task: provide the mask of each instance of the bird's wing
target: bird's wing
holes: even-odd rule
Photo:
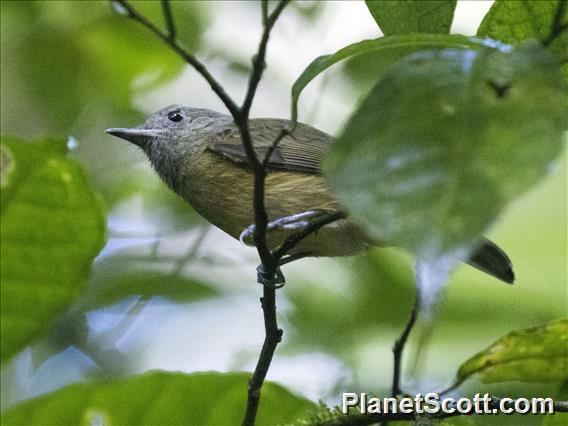
[[[311,174],[319,174],[324,159],[329,151],[332,137],[308,125],[298,124],[293,133],[284,137],[273,152],[268,163],[269,169],[290,171]],[[283,127],[289,125],[289,120],[265,119],[252,119],[249,123],[250,132],[254,147],[259,159],[263,160],[269,148],[277,137]],[[210,141],[208,148],[213,151],[237,163],[249,164],[248,158],[242,145],[238,129],[233,125],[216,134]]]

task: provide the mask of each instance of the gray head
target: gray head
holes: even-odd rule
[[[211,110],[173,105],[157,112],[140,125],[134,128],[107,128],[106,133],[126,140],[140,147],[147,155],[157,172],[172,189],[177,190],[182,178],[181,173],[183,164],[187,163],[187,159],[194,153],[205,149],[206,135],[214,130],[214,126],[220,121],[225,122],[229,117]]]
[[[219,119],[225,117],[224,115],[214,111],[206,109],[185,107],[180,105],[173,105],[162,109],[148,118],[145,122],[134,128],[110,128],[105,130],[105,132],[112,135],[126,140],[138,146],[147,152],[152,149],[152,145],[161,144],[179,139],[186,139],[193,134],[213,124]]]

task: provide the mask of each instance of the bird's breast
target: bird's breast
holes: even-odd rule
[[[212,152],[204,151],[198,161],[193,161],[191,167],[184,174],[185,178],[179,191],[181,196],[192,205],[197,212],[210,222],[237,239],[242,231],[254,222],[253,197],[254,175],[246,165],[237,164]],[[278,218],[311,210],[338,210],[340,206],[333,194],[321,176],[310,174],[276,171],[267,175],[265,186],[265,205],[270,221]],[[320,231],[318,235],[308,238],[296,251],[310,251],[319,256],[333,256],[351,254],[364,248],[368,244],[361,241],[361,233],[351,224],[343,220],[343,226],[337,225]],[[273,232],[268,238],[270,247],[278,246],[291,232]]]

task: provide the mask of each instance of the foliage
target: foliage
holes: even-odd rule
[[[440,52],[422,51],[397,63],[379,82],[351,117],[327,163],[327,171],[332,184],[356,218],[368,228],[377,239],[404,247],[420,256],[437,256],[474,243],[508,201],[517,196],[545,175],[550,164],[560,154],[566,111],[562,80],[553,57],[538,45],[530,43],[510,52],[444,50]],[[429,120],[408,126],[413,118],[427,116]],[[506,88],[502,94],[492,83]]]
[[[497,0],[490,11],[485,17],[478,30],[478,36],[488,37],[512,44],[518,44],[525,40],[533,38],[543,40],[549,35],[551,23],[557,10],[559,2],[555,1],[536,1],[510,2],[503,0]],[[564,32],[557,37],[549,47],[550,51],[562,57],[568,49],[568,33]],[[562,68],[566,80],[568,83],[568,64],[564,61]],[[562,19],[564,23],[568,18],[568,12],[565,8]]]
[[[37,338],[48,333],[54,324],[55,320],[75,299],[86,281],[92,261],[102,247],[105,232],[103,211],[100,201],[91,190],[79,164],[66,158],[66,140],[47,140],[30,143],[14,137],[3,137],[1,144],[2,163],[1,208],[1,308],[2,328],[1,358],[3,363]]]
[[[295,82],[292,88],[292,116],[293,120],[297,119],[298,102],[301,92],[313,79],[333,65],[343,60],[363,55],[370,54],[376,55],[381,58],[380,62],[373,63],[373,75],[376,80],[380,79],[388,67],[398,60],[415,51],[432,48],[469,48],[474,49],[484,46],[482,42],[473,38],[456,35],[449,35],[443,36],[436,34],[404,34],[357,42],[342,48],[333,54],[321,56],[312,61]]]
[[[455,8],[457,1],[453,0],[448,1],[444,0],[430,1],[390,1],[366,0],[366,4],[373,17],[383,32],[385,36],[397,34],[414,33],[449,33]]]
[[[23,425],[40,424],[91,425],[95,423],[133,425],[206,425],[232,424],[240,415],[245,401],[244,389],[248,379],[248,373],[233,373],[223,374],[214,372],[190,374],[159,372],[152,372],[139,376],[73,385],[37,399],[22,404],[2,415],[2,425]],[[304,417],[317,406],[314,403],[294,395],[276,383],[267,383],[263,389],[263,399],[258,417],[258,425],[271,425],[289,422]]]
[[[138,153],[102,138],[102,128],[138,122],[143,114],[140,98],[169,84],[169,93],[177,91],[184,63],[142,27],[129,21],[104,1],[84,2],[78,8],[74,2],[2,2],[2,131],[30,137],[74,134],[80,147],[69,153],[66,138],[32,141],[2,136],[1,285],[3,382],[24,388],[19,382],[26,348],[31,348],[35,384],[41,382],[55,361],[71,347],[96,365],[85,375],[23,394],[26,399],[44,391],[48,394],[14,405],[22,396],[12,397],[2,417],[3,424],[74,424],[108,422],[115,424],[216,424],[240,422],[249,374],[207,372],[194,374],[155,372],[138,375],[142,349],[127,349],[132,326],[157,301],[167,307],[167,317],[183,308],[202,319],[213,320],[228,334],[223,337],[204,329],[216,344],[212,358],[232,349],[221,343],[238,332],[240,317],[230,317],[234,293],[256,300],[255,286],[239,282],[242,262],[235,266],[217,245],[206,254],[198,253],[200,242],[162,247],[161,241],[188,239],[182,231],[202,226],[185,202],[178,200],[145,168],[136,163]],[[292,119],[299,119],[298,104],[305,87],[336,64],[345,64],[343,75],[336,76],[338,85],[350,77],[353,98],[362,97],[342,131],[326,167],[328,178],[353,215],[378,238],[401,246],[432,264],[458,251],[462,257],[505,209],[547,174],[563,149],[563,132],[566,127],[566,99],[568,31],[558,35],[546,50],[534,40],[548,37],[558,1],[496,1],[473,38],[449,33],[456,1],[366,1],[368,11],[386,37],[356,42],[311,61],[292,85]],[[401,252],[390,249],[369,253],[343,266],[341,278],[352,281],[350,288],[329,284],[320,262],[317,274],[291,279],[278,297],[284,297],[285,342],[277,357],[326,353],[354,375],[352,384],[347,373],[336,392],[352,386],[387,392],[391,342],[411,306],[413,287],[409,263]],[[546,205],[551,214],[567,215],[555,194],[519,202],[528,221],[509,227],[510,241],[522,241],[527,253],[512,247],[523,284],[516,288],[488,287],[477,274],[459,271],[460,286],[450,287],[434,340],[447,354],[431,357],[446,371],[490,340],[514,327],[542,323],[566,313],[557,289],[567,278],[549,259],[566,251],[565,242],[546,240],[547,215],[538,227],[530,225],[535,204]],[[517,392],[507,381],[544,382],[555,391],[560,379],[565,379],[566,319],[530,329],[511,332],[459,367],[457,383],[476,377],[487,383],[499,383],[506,392]],[[249,57],[230,45],[225,52],[201,45],[202,32],[211,18],[206,2],[172,2],[172,11],[184,46],[220,69],[239,70],[225,79],[246,85]],[[275,383],[267,383],[263,389],[258,424],[305,423],[316,405]],[[115,223],[130,224],[131,203],[141,203],[144,218],[155,228],[141,235],[116,236]],[[316,24],[326,6],[319,2],[291,6],[305,24]],[[160,2],[133,2],[139,10],[159,25],[164,25]],[[258,354],[240,348],[229,370],[250,369]],[[105,238],[102,196],[107,201],[110,243],[94,263]],[[202,325],[196,321],[176,327],[175,341]],[[143,334],[145,349],[157,346],[155,334]],[[222,306],[218,311],[199,311],[201,303]],[[322,406],[319,421],[338,414]],[[99,330],[102,316],[119,317]],[[151,315],[146,320],[158,329],[164,324]],[[200,351],[203,341],[191,342],[190,352]],[[188,102],[196,106],[202,102],[198,91]],[[184,85],[195,77],[183,73]],[[81,378],[82,383],[62,386]]]
[[[489,347],[464,363],[458,370],[457,378],[460,382],[465,380],[474,374],[479,374],[485,383],[512,381],[547,382],[562,382],[568,379],[568,319],[563,319],[548,324],[528,329],[514,331],[499,339]]]

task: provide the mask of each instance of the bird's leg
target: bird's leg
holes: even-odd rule
[[[275,230],[300,230],[309,225],[310,220],[326,212],[321,210],[309,210],[309,211],[282,217],[268,223],[266,228],[267,232]],[[262,264],[257,269],[257,279],[259,283],[265,286],[272,286],[275,288],[281,288],[285,283],[284,276],[279,267],[276,269],[275,276],[269,276]],[[238,239],[244,244],[246,244],[246,239],[253,238],[255,231],[255,225],[253,224],[243,230]],[[291,255],[279,260],[279,266],[309,255],[306,253],[299,253],[294,255]]]
[[[266,228],[267,232],[274,230],[299,230],[310,224],[309,220],[317,216],[322,214],[322,210],[309,210],[309,211],[282,217],[268,223]],[[255,231],[255,225],[253,224],[244,229],[238,239],[245,245],[245,240],[253,236]]]

